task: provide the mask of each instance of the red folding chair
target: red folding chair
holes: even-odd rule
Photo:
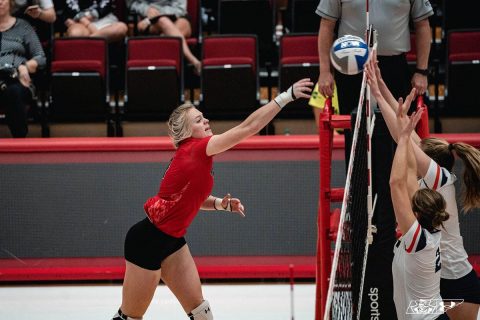
[[[280,40],[279,67],[279,83],[278,87],[280,92],[287,90],[293,83],[303,78],[310,78],[312,82],[316,82],[319,76],[319,71],[318,38],[317,34],[309,33],[303,33],[301,34],[288,34],[283,36]],[[311,118],[313,114],[307,99],[300,99],[291,103],[293,107],[285,108],[279,115],[280,117],[297,118]]]
[[[478,95],[478,75],[480,72],[480,30],[453,30],[448,33],[447,40],[446,90],[445,89],[446,102],[446,107],[443,114],[463,117],[474,116],[480,116],[480,95]]]
[[[55,39],[53,47],[53,53],[51,69],[52,74],[51,87],[51,104],[48,110],[48,119],[56,121],[88,121],[107,120],[107,136],[114,135],[112,124],[115,110],[114,105],[110,105],[109,75],[108,68],[108,48],[106,40],[102,38],[90,38],[65,38]]]
[[[251,112],[259,106],[259,90],[257,40],[255,35],[221,35],[204,38],[203,51],[201,83],[201,105],[209,117],[221,116],[224,117],[235,117],[242,116]]]
[[[120,114],[122,119],[134,119],[139,120],[160,119],[165,119],[171,112],[175,108],[184,101],[183,78],[183,56],[181,38],[177,37],[160,37],[138,37],[127,39],[126,79],[124,101],[125,105],[120,107]]]

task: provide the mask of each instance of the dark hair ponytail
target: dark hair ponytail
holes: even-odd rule
[[[445,211],[446,207],[446,203],[442,195],[434,190],[428,189],[420,189],[415,192],[412,198],[412,209],[417,215],[417,219],[420,225],[424,228],[430,232],[432,232],[439,229],[440,226],[443,227],[443,222],[449,219],[449,214]]]
[[[452,151],[453,149],[458,157],[462,160],[464,165],[463,178],[464,186],[462,192],[463,208],[466,212],[480,207],[480,151],[474,147],[468,144],[458,142],[460,143],[454,143],[449,145]]]

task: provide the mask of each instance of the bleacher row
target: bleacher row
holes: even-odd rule
[[[126,51],[124,84],[121,89],[112,89],[112,70],[109,64],[109,46],[104,38],[58,38],[53,41],[53,50],[50,73],[42,79],[49,78],[47,92],[38,92],[36,115],[41,123],[44,136],[48,136],[48,127],[50,122],[80,122],[105,121],[107,125],[107,136],[121,136],[121,122],[127,120],[165,120],[174,108],[185,101],[185,77],[193,77],[191,70],[185,70],[180,37],[152,37],[134,37],[126,39]],[[204,38],[202,46],[202,72],[200,78],[200,109],[209,117],[215,119],[238,119],[255,110],[260,104],[259,70],[257,37],[253,35],[213,35]],[[298,78],[309,77],[313,79],[318,77],[318,61],[316,35],[307,34],[301,35],[285,35],[281,42],[280,88],[284,90]],[[284,112],[284,116],[310,116],[311,111],[303,100],[304,108],[290,108],[298,112]]]
[[[303,77],[318,78],[317,34],[319,19],[315,12],[318,0],[290,0],[288,19],[284,20],[289,32],[279,39],[275,38],[275,4],[269,0],[220,0],[208,8],[208,1],[188,0],[188,10],[192,25],[192,37],[186,41],[202,62],[202,72],[200,78],[194,75],[191,68],[184,61],[179,38],[169,37],[139,36],[135,29],[135,17],[129,14],[124,2],[117,0],[117,15],[133,28],[131,33],[124,43],[107,44],[104,39],[84,38],[63,38],[60,30],[51,30],[52,39],[46,43],[46,52],[49,57],[49,69],[36,77],[38,92],[32,114],[34,119],[42,124],[42,136],[49,136],[49,122],[106,121],[108,136],[122,136],[122,120],[165,120],[174,107],[185,101],[185,88],[191,89],[189,98],[193,100],[195,89],[200,92],[198,107],[211,119],[237,119],[249,113],[260,105],[260,87],[268,87],[270,99],[272,86],[284,91],[294,81]],[[436,14],[431,19],[433,38],[430,62],[430,82],[434,87],[432,115],[480,116],[480,97],[475,93],[480,57],[480,32],[475,29],[449,30],[446,18],[447,2],[433,1]],[[290,118],[311,118],[311,110],[303,100],[298,107],[285,109],[280,116]],[[445,84],[445,101],[438,97],[439,87]],[[407,57],[414,67],[415,53],[414,46]],[[201,12],[213,12],[212,17],[202,21]],[[450,28],[461,26],[450,22]],[[218,22],[211,27],[211,20]],[[248,24],[243,20],[248,15]]]

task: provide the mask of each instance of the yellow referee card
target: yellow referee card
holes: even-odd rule
[[[324,107],[325,102],[326,98],[318,91],[318,83],[317,83],[314,88],[309,101],[309,105],[316,108],[323,109]],[[332,100],[332,105],[334,109],[334,114],[339,114],[339,107],[337,89],[335,84],[334,86],[334,92]]]

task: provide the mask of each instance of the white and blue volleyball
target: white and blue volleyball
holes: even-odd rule
[[[346,35],[345,36],[338,38],[333,44],[330,51],[330,58],[332,63],[336,70],[347,75],[354,75],[363,71],[364,65],[368,58],[368,47],[364,40],[358,36]]]

